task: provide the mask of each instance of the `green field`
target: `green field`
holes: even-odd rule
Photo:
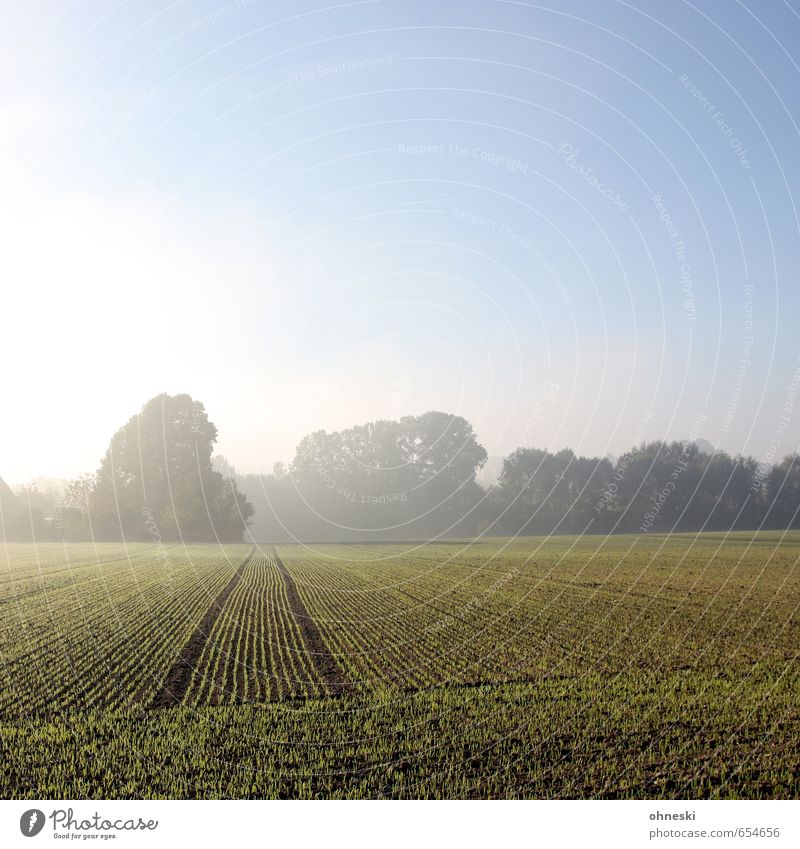
[[[503,798],[713,797],[780,798],[800,796],[800,568],[800,534],[759,534],[528,538],[421,544],[273,546],[6,545],[0,555],[0,737],[6,769],[0,779],[3,797],[100,798],[400,797]]]

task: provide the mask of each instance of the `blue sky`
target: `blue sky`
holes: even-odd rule
[[[522,444],[615,455],[637,440],[696,434],[729,451],[777,459],[798,447],[798,261],[800,6],[795,2],[559,2],[361,2],[213,2],[13,4],[2,39],[2,153],[5,305],[2,316],[4,357],[14,362],[0,434],[8,450],[0,474],[15,483],[38,474],[72,475],[95,467],[113,430],[158,391],[187,391],[204,401],[220,432],[219,450],[242,470],[267,470],[309,431],[442,408],[468,417],[492,456]]]

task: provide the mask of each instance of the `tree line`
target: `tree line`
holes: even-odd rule
[[[242,475],[218,457],[218,468],[237,485],[256,509],[252,530],[254,539],[320,541],[331,540],[428,539],[435,536],[514,535],[518,534],[639,533],[800,527],[800,464],[793,454],[775,465],[758,463],[753,457],[735,456],[687,441],[654,441],[634,447],[613,462],[607,458],[577,456],[570,448],[555,452],[521,446],[504,459],[498,481],[490,487],[481,487],[476,477],[487,456],[467,421],[457,416],[435,412],[394,421],[381,421],[334,433],[320,431],[305,437],[288,469],[280,464],[269,475]]]
[[[795,454],[776,464],[758,463],[753,457],[734,456],[691,441],[654,441],[634,447],[617,459],[577,456],[569,448],[555,452],[521,446],[506,457],[496,484],[484,488],[476,478],[488,457],[467,420],[438,410],[394,421],[382,420],[334,432],[316,431],[302,439],[290,465],[277,464],[270,475],[240,474],[221,456],[211,457],[218,433],[201,403],[184,394],[154,397],[113,436],[97,471],[74,480],[58,495],[27,488],[18,493],[16,512],[4,503],[1,518],[6,539],[241,541],[247,534],[257,541],[357,541],[554,533],[639,533],[800,527],[800,465]]]

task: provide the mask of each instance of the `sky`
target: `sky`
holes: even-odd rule
[[[185,392],[202,401],[219,432],[218,450],[241,471],[269,471],[275,461],[289,461],[305,433],[438,409],[467,417],[490,456],[503,456],[520,445],[615,456],[641,440],[701,438],[726,451],[777,461],[800,444],[800,213],[800,4],[797,0],[676,2],[431,0],[163,2],[59,2],[7,3],[0,40],[0,345],[5,377],[0,432],[0,476],[15,484],[40,476],[71,477],[96,468],[113,432],[155,394]]]

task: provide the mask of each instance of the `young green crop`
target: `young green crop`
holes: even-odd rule
[[[485,540],[423,545],[287,546],[251,551],[248,546],[9,546],[0,579],[0,728],[6,797],[164,797],[796,797],[800,791],[800,684],[797,663],[800,628],[800,533]],[[153,707],[171,669],[181,663],[202,622],[207,624],[178,706]]]

